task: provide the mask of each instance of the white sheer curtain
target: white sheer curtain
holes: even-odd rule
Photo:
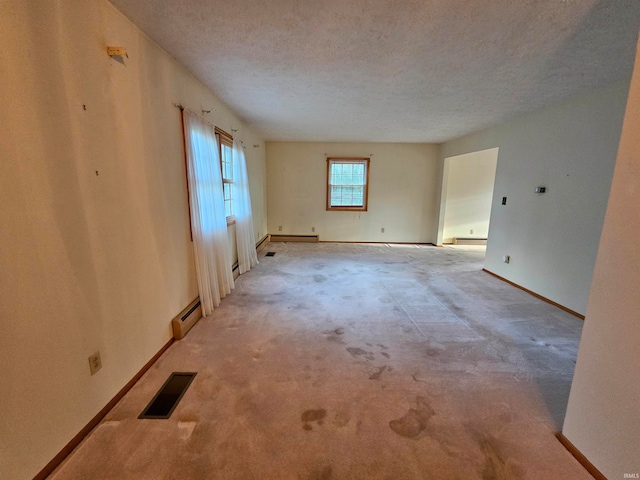
[[[236,221],[236,237],[238,256],[239,273],[242,274],[248,271],[258,263],[255,245],[255,241],[248,176],[247,171],[246,160],[241,142],[237,139],[233,140],[233,160],[234,182],[233,186],[235,195],[234,202],[234,210]]]
[[[229,250],[219,152],[213,127],[193,113],[183,109],[184,133],[186,152],[192,229],[198,285],[203,316],[209,315],[225,296],[230,293],[234,286],[231,262]]]

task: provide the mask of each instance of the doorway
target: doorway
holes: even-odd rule
[[[492,201],[499,147],[446,158],[444,162],[439,226],[438,233],[438,245],[460,243],[464,241],[482,243],[488,239]]]

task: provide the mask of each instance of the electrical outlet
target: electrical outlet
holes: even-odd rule
[[[282,226],[279,226],[278,229],[278,231],[282,231]]]
[[[88,357],[91,375],[93,375],[99,371],[101,369],[102,365],[101,360],[100,353],[99,351]]]
[[[508,255],[506,255],[502,257],[503,264],[504,263],[509,264],[510,262],[510,256]]]
[[[381,233],[384,233],[385,232],[385,228],[383,226],[381,229]]]
[[[473,234],[474,232],[474,230],[472,229],[470,229],[470,234]]]
[[[315,232],[315,227],[312,227],[311,230],[313,232]]]

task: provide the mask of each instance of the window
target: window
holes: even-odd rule
[[[360,211],[367,211],[369,166],[370,158],[327,158],[327,210]]]
[[[235,220],[233,208],[233,164],[232,159],[233,137],[222,130],[216,127],[215,131],[218,139],[222,175],[224,199],[224,206],[228,224],[232,224]]]

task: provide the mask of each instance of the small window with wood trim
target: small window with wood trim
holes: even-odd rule
[[[231,135],[216,127],[215,131],[218,138],[219,150],[221,166],[223,186],[225,212],[227,219],[227,224],[232,224],[235,220],[233,205],[234,192],[233,191],[233,166],[232,157],[233,139]]]
[[[327,158],[327,210],[354,211],[367,211],[368,203],[368,190],[370,158]]]

